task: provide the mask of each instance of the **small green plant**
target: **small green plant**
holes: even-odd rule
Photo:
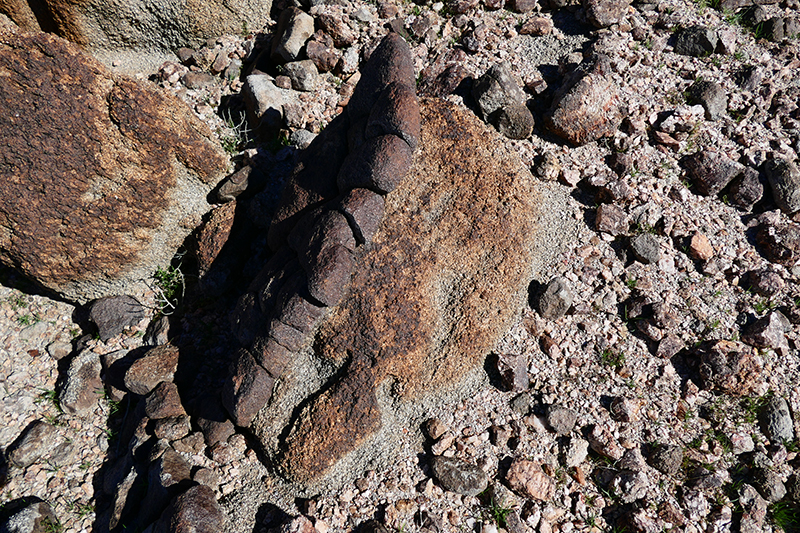
[[[800,532],[800,508],[788,502],[782,501],[771,505],[769,508],[769,515],[772,521],[775,525],[786,533],[795,533]]]
[[[229,154],[234,155],[241,151],[251,140],[249,135],[252,131],[246,127],[246,119],[245,115],[241,115],[238,122],[233,119],[229,112],[228,115],[223,117],[227,131],[220,134],[220,141],[224,150]]]
[[[64,527],[58,519],[52,519],[49,517],[45,517],[41,523],[43,530],[47,533],[61,533],[64,531]]]
[[[30,326],[35,324],[41,321],[41,318],[35,313],[31,314],[27,313],[16,318],[18,323],[23,326]]]
[[[27,306],[27,301],[25,297],[20,294],[10,296],[7,300],[13,310],[17,310]]]
[[[82,503],[77,500],[68,504],[67,505],[67,510],[77,515],[79,519],[87,516],[95,512],[95,510],[93,505],[89,503]]]
[[[513,508],[502,505],[495,502],[494,498],[492,498],[489,503],[487,510],[490,519],[500,527],[506,527],[506,520],[510,513],[513,512]]]
[[[603,365],[611,367],[617,369],[622,367],[625,363],[625,356],[622,352],[614,353],[611,349],[607,348],[602,351],[600,357],[600,361]]]
[[[92,466],[92,462],[90,461],[86,461],[82,463],[79,468],[84,471],[88,471],[91,467]]]
[[[772,309],[777,305],[768,298],[764,299],[758,301],[753,304],[753,309],[757,314],[761,314],[768,310]]]
[[[170,314],[176,307],[179,300],[184,296],[185,284],[184,277],[179,264],[177,267],[170,265],[166,270],[158,267],[153,277],[155,281],[155,288],[158,295],[157,299],[160,307],[161,314]]]
[[[47,389],[43,388],[39,388],[40,392],[38,396],[33,402],[37,404],[48,403],[52,404],[55,409],[60,413],[63,412],[61,408],[59,400],[58,395],[55,390]]]

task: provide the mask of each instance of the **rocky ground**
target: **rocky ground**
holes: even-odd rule
[[[415,58],[419,92],[440,96],[480,113],[471,89],[490,67],[505,61],[531,112],[532,133],[506,140],[539,179],[550,181],[569,200],[561,216],[575,229],[556,241],[553,261],[531,285],[531,304],[489,357],[481,391],[466,400],[431,413],[425,427],[405,429],[392,466],[369,471],[337,492],[299,501],[285,498],[241,433],[212,448],[188,435],[175,448],[214,492],[229,519],[226,531],[302,530],[437,531],[793,531],[800,528],[800,352],[799,228],[793,220],[800,209],[800,174],[795,166],[800,148],[798,12],[793,0],[751,7],[735,1],[712,4],[667,0],[656,3],[585,2],[583,6],[466,0],[449,3],[352,3],[345,1],[305,8],[317,31],[305,47],[312,62],[285,68],[252,60],[270,44],[276,24],[213,40],[197,50],[179,50],[180,60],[138,75],[180,96],[213,127],[238,166],[255,161],[272,189],[281,184],[295,156],[346,104],[357,81],[359,61],[390,28],[407,36]],[[131,404],[114,389],[98,384],[95,398],[79,400],[65,395],[71,361],[80,348],[102,356],[152,343],[154,316],[170,313],[168,338],[192,361],[193,387],[217,386],[234,345],[226,318],[236,295],[208,298],[197,288],[195,260],[188,255],[153,282],[153,292],[137,296],[145,307],[105,342],[93,329],[84,310],[41,296],[11,272],[4,272],[0,311],[3,395],[0,446],[8,455],[2,485],[3,516],[38,498],[52,506],[51,531],[91,531],[111,503],[102,485]],[[612,106],[624,120],[605,137],[573,146],[552,133],[546,110],[586,52],[608,56],[601,79],[619,90]],[[249,130],[240,96],[240,69],[255,65],[286,89],[279,133],[266,139]],[[181,271],[187,288],[173,309],[163,295],[181,286]],[[31,449],[19,449],[23,432],[36,433]]]

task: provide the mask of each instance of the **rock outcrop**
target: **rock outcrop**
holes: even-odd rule
[[[244,345],[222,398],[237,425],[249,427],[291,480],[307,485],[319,481],[343,463],[370,459],[358,451],[375,445],[385,420],[396,420],[398,407],[443,393],[480,365],[523,304],[532,274],[532,236],[538,211],[532,175],[477,118],[445,102],[433,100],[423,102],[421,133],[409,49],[399,36],[390,34],[376,50],[366,66],[346,113],[333,122],[314,142],[286,188],[268,236],[276,254],[241,300],[234,327]]]
[[[0,261],[68,299],[81,303],[107,295],[136,292],[157,267],[166,265],[209,207],[205,196],[223,176],[229,161],[205,124],[195,117],[183,102],[136,81],[114,75],[75,45],[49,34],[9,33],[0,36],[0,149],[0,157],[6,162],[0,170],[5,192],[0,200]]]
[[[116,50],[123,49],[170,52],[182,46],[195,46],[212,37],[227,34],[238,34],[247,29],[259,29],[269,18],[272,5],[271,0],[194,0],[190,2],[153,2],[142,0],[91,0],[78,2],[18,0],[1,0],[0,13],[5,14],[25,31],[48,31],[92,50]]]

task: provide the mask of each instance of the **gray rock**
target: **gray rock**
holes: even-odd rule
[[[276,63],[281,64],[297,60],[304,45],[314,32],[314,18],[295,7],[290,7],[281,12],[271,50],[271,59]]]
[[[585,460],[588,455],[589,443],[582,438],[572,437],[568,441],[563,447],[562,452],[565,466],[568,468],[579,466]]]
[[[614,491],[624,503],[631,503],[645,497],[650,486],[648,475],[644,472],[631,472],[623,471],[616,475],[612,482],[612,487]]]
[[[566,314],[573,302],[574,296],[566,279],[562,277],[555,277],[549,281],[544,291],[540,296],[537,302],[537,310],[542,317],[551,320],[556,320]]]
[[[620,469],[635,472],[642,472],[646,470],[647,465],[643,456],[639,448],[636,447],[625,451],[623,455],[618,461],[617,465]]]
[[[291,81],[293,89],[306,92],[314,91],[318,88],[320,80],[319,72],[313,61],[309,60],[301,60],[284,64],[284,71]]]
[[[265,136],[276,133],[283,123],[284,113],[284,105],[290,100],[288,91],[279,89],[268,75],[254,74],[246,77],[241,93],[247,112],[248,121],[252,129]]]
[[[547,407],[546,412],[546,419],[549,426],[559,435],[566,435],[570,433],[575,426],[577,419],[577,413],[570,409],[557,404],[552,404]]]
[[[43,456],[47,456],[61,444],[62,440],[56,427],[43,421],[39,420],[28,426],[9,448],[7,455],[8,462],[12,465],[22,468],[28,467],[36,462]]]
[[[105,342],[118,335],[126,328],[137,324],[145,318],[144,308],[138,300],[131,296],[114,296],[98,299],[89,307],[89,318],[98,328],[100,339]]]
[[[579,66],[566,77],[561,87],[554,96],[552,105],[545,115],[545,123],[552,132],[574,145],[579,146],[614,134],[622,122],[623,114],[620,104],[619,89],[611,77],[611,69],[608,57],[601,54],[596,54],[580,62]]]
[[[786,488],[781,479],[781,476],[770,467],[756,467],[753,472],[753,480],[756,488],[764,499],[770,503],[775,503],[783,499],[787,492]]]
[[[191,430],[191,422],[188,416],[180,416],[178,417],[170,417],[156,420],[153,426],[153,431],[155,436],[160,439],[164,439],[169,441],[173,441],[181,439],[189,434]]]
[[[630,247],[636,259],[645,264],[657,264],[661,257],[660,245],[656,237],[649,233],[642,233],[630,239]]]
[[[768,437],[773,444],[781,444],[788,441],[792,441],[794,437],[794,425],[788,404],[785,399],[775,396],[764,406],[761,418],[761,425],[765,435]]]
[[[189,89],[203,89],[215,83],[216,79],[213,75],[206,72],[198,71],[189,71],[182,77],[183,84]]]
[[[785,290],[786,284],[781,275],[777,272],[771,270],[764,269],[747,272],[747,280],[750,290],[761,296],[771,297],[781,293]]]
[[[130,517],[140,504],[145,495],[146,484],[142,482],[142,477],[135,466],[130,466],[128,472],[116,486],[113,492],[113,496],[108,525],[109,529],[113,530],[120,524],[123,517]]]
[[[291,132],[289,139],[290,143],[297,147],[298,149],[303,150],[307,148],[316,137],[317,135],[305,129],[299,129]]]
[[[485,490],[488,485],[488,477],[485,472],[478,467],[465,462],[456,458],[441,456],[434,456],[431,460],[431,468],[433,476],[437,483],[446,490],[460,494],[471,496],[476,496]]]
[[[250,176],[253,171],[253,167],[248,164],[224,179],[218,190],[217,196],[221,203],[234,201],[240,195],[247,190],[250,182]]]
[[[582,4],[585,11],[587,20],[597,28],[605,28],[620,22],[625,15],[630,4],[629,0],[582,0]]]
[[[57,517],[48,503],[40,501],[26,506],[12,514],[4,523],[0,523],[0,533],[45,533],[53,531],[60,531],[63,529]]]
[[[524,416],[530,413],[534,403],[534,400],[529,392],[525,392],[515,397],[510,403],[511,408],[516,412]]]
[[[168,316],[161,316],[151,321],[146,330],[142,341],[144,346],[159,346],[167,343],[169,339],[169,329],[170,325]]]
[[[683,29],[678,33],[674,47],[674,51],[679,54],[697,57],[704,57],[713,53],[717,47],[718,39],[716,32],[704,26],[696,25]]]
[[[46,349],[48,353],[53,359],[58,361],[68,356],[72,351],[72,345],[69,343],[55,341],[49,344]]]
[[[800,170],[796,164],[780,158],[775,158],[767,161],[764,165],[764,172],[770,185],[776,204],[785,212],[790,215],[800,210]]]
[[[86,413],[94,408],[103,394],[104,386],[101,377],[102,363],[99,355],[87,349],[80,353],[70,362],[64,387],[59,394],[59,400],[61,408],[70,413],[80,415]]]
[[[701,104],[704,107],[706,119],[715,121],[725,116],[727,109],[727,95],[725,89],[718,83],[711,81],[696,81],[689,90],[691,103]]]
[[[669,446],[665,445],[659,447],[651,453],[648,459],[649,464],[654,468],[667,475],[675,475],[679,470],[681,466],[683,458],[683,449],[678,446]]]
[[[793,222],[786,222],[782,220],[763,220],[758,229],[756,236],[756,240],[762,252],[769,261],[789,266],[795,265],[800,257],[800,225]]]
[[[525,94],[514,80],[506,63],[500,63],[494,65],[482,76],[478,80],[473,87],[472,94],[476,101],[481,112],[483,120],[496,126],[500,132],[512,139],[522,139],[528,137],[532,132],[534,120],[532,115],[525,105],[526,99]]]

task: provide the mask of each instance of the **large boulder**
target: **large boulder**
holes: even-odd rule
[[[226,172],[229,161],[207,126],[194,116],[185,103],[144,83],[114,75],[77,46],[50,34],[19,33],[0,34],[0,158],[6,162],[0,169],[5,194],[0,197],[0,261],[68,299],[81,303],[108,295],[140,292],[157,267],[166,266],[187,235],[199,224],[202,215],[210,209],[205,197]]]
[[[0,12],[6,15],[24,30],[51,32],[94,51],[127,49],[169,53],[180,47],[199,45],[209,38],[227,34],[239,34],[243,31],[258,30],[269,20],[272,4],[271,0],[194,0],[181,2],[136,0],[90,0],[66,2],[62,0],[0,0]]]

